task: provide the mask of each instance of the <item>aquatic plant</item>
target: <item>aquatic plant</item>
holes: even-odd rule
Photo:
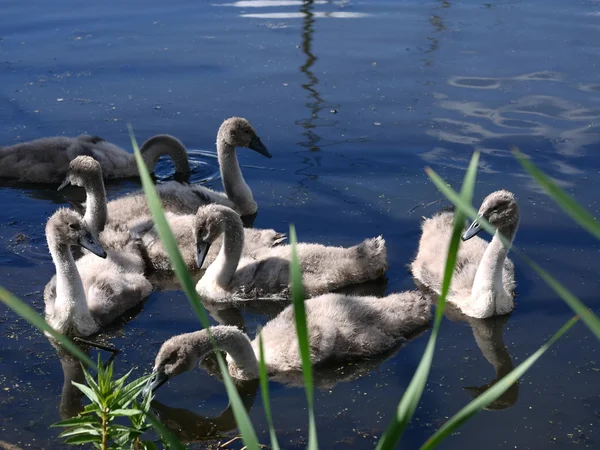
[[[146,417],[150,410],[151,394],[147,395],[141,402],[137,401],[150,376],[146,375],[127,384],[125,382],[132,372],[130,371],[118,380],[113,380],[113,361],[105,367],[98,355],[96,380],[84,367],[83,371],[87,385],[71,382],[91,401],[78,416],[58,422],[52,427],[64,427],[68,428],[57,437],[66,439],[65,444],[91,444],[96,448],[103,450],[118,448],[151,449],[157,448],[153,442],[140,439],[150,426],[147,422]],[[116,424],[114,419],[125,417],[129,419],[131,425]]]
[[[460,233],[466,217],[475,218],[478,212],[470,205],[476,177],[479,153],[474,152],[459,193],[453,190],[429,167],[426,172],[436,186],[456,207],[452,237],[444,273],[442,292],[438,298],[435,318],[429,340],[422,358],[408,387],[398,405],[397,410],[377,445],[377,449],[391,449],[395,447],[406,427],[410,422],[422,395],[434,357],[436,342],[460,243]],[[565,323],[544,345],[485,392],[470,402],[452,417],[424,443],[421,449],[433,449],[474,415],[501,396],[510,387],[580,318],[600,340],[600,319],[561,284],[513,245],[512,251],[522,257],[532,268],[574,311],[577,315]],[[184,290],[203,327],[209,329],[208,315],[199,298],[164,215],[159,199],[130,127],[130,133],[143,185],[158,233]],[[296,255],[296,232],[291,224],[290,235],[292,250],[291,274],[293,301],[308,407],[308,450],[318,449],[317,432],[314,413],[313,385],[300,265]],[[132,431],[112,448],[126,448],[119,443],[140,448],[151,448],[155,443],[140,440],[139,431],[148,429],[146,422],[151,424],[163,441],[165,448],[184,448],[182,444],[165,429],[147,408],[149,400],[145,398],[140,405],[133,401],[118,408],[122,414],[132,419]],[[595,236],[600,239],[600,224],[580,206],[518,151],[514,150],[516,158],[546,192],[578,223]],[[219,366],[241,436],[247,449],[260,449],[256,434],[220,353],[216,352]],[[90,368],[91,360],[73,347],[69,339],[51,330],[39,315],[5,290],[0,288],[0,299],[16,312],[38,328],[51,334]],[[260,382],[272,449],[279,449],[276,431],[270,409],[267,374],[262,355],[263,349],[260,341]],[[100,368],[98,383],[86,374],[87,386],[77,385],[92,402],[83,412],[98,415],[98,394],[93,398],[87,393],[95,391],[90,383],[100,384]],[[62,422],[58,426],[89,427],[81,417]],[[481,224],[489,233],[496,231],[486,221],[479,218]],[[86,434],[81,427],[80,440]],[[97,437],[89,441],[97,445]],[[142,378],[129,384],[136,385]],[[77,434],[67,437],[76,439]],[[101,376],[109,375],[108,370]],[[109,372],[112,378],[112,365]]]

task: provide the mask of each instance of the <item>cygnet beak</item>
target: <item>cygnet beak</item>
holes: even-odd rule
[[[153,393],[157,390],[164,384],[168,381],[169,377],[163,372],[158,371],[154,371],[151,377],[146,384],[142,392],[142,396],[145,397],[151,393]]]
[[[248,146],[251,149],[269,158],[273,158],[271,154],[261,140],[257,135],[255,135],[250,142]]]
[[[197,252],[196,259],[197,269],[201,269],[207,256],[210,247],[210,243],[199,241],[197,244]]]
[[[479,217],[473,221],[469,227],[464,233],[462,236],[462,241],[466,241],[478,234],[483,229],[480,224],[479,221]]]

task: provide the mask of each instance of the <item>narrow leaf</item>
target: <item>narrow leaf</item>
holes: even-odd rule
[[[295,323],[303,371],[308,408],[309,418],[309,435],[307,449],[314,450],[318,449],[316,426],[314,414],[313,382],[312,365],[310,358],[310,348],[306,315],[304,301],[305,297],[300,264],[298,260],[297,251],[297,239],[295,227],[290,225],[291,260],[290,269],[290,278],[292,285],[292,302],[294,310]]]
[[[33,309],[4,288],[0,287],[0,300],[18,315],[26,320],[39,330],[50,335],[67,350],[90,368],[95,368],[95,365],[89,357],[67,337],[51,328],[43,318]]]
[[[72,381],[72,384],[75,386],[82,392],[94,403],[98,405],[100,405],[100,400],[99,400],[97,395],[96,394],[92,389],[85,385]]]
[[[99,423],[98,419],[93,416],[79,416],[60,421],[54,424],[50,425],[50,427],[66,427],[79,426]]]
[[[87,371],[84,366],[83,370],[84,376],[87,384],[98,396],[100,393],[100,388],[94,379],[88,371]],[[98,373],[100,373],[99,370]]]
[[[170,450],[186,450],[186,448],[177,437],[172,434],[151,412],[147,416],[148,420],[152,425],[156,432],[161,438],[163,442],[167,443]]]
[[[110,413],[107,414],[112,417],[113,416],[126,416],[128,417],[138,415],[144,413],[140,410],[128,409],[119,409],[108,412]]]
[[[66,445],[67,444],[75,445],[79,444],[96,443],[100,443],[102,440],[101,436],[96,435],[92,434],[82,434],[80,435],[73,436],[65,440]]]
[[[427,441],[421,448],[421,450],[430,450],[436,447],[458,428],[473,416],[491,403],[496,400],[533,366],[533,365],[564,333],[574,325],[579,318],[576,316],[571,319],[556,332],[549,341],[533,354],[494,385],[464,407],[450,419],[432,436]]]
[[[88,427],[77,427],[63,432],[57,437],[59,438],[63,438],[71,436],[86,434],[97,436],[100,436],[101,434],[100,430],[95,429]]]
[[[409,385],[398,406],[396,415],[388,426],[377,446],[377,450],[390,450],[394,448],[412,418],[421,398],[433,360],[435,346],[444,310],[446,298],[454,271],[458,251],[460,244],[460,236],[464,227],[465,215],[461,210],[457,209],[454,216],[452,233],[447,256],[441,294],[438,299],[433,328],[429,340],[422,358]],[[462,185],[461,197],[466,203],[471,201],[475,183],[479,154],[475,152],[472,157]]]
[[[269,394],[268,375],[266,365],[264,358],[264,348],[261,330],[257,330],[259,342],[259,370],[261,390],[264,408],[270,435],[271,447],[274,450],[278,450],[280,449],[273,424],[270,403]]]

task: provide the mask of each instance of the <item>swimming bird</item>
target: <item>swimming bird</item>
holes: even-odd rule
[[[244,257],[243,252],[245,235],[240,217],[231,209],[221,205],[211,204],[198,209],[195,219],[194,235],[197,239],[198,267],[202,266],[212,244],[222,235],[222,244],[218,254],[196,286],[197,293],[206,301],[228,301],[247,298],[269,297],[275,299],[289,299],[289,270],[291,255],[291,247],[287,244],[255,251],[253,257]],[[326,246],[318,244],[301,243],[296,246],[303,277],[303,282],[306,295],[310,297],[330,292],[348,285],[361,283],[379,278],[387,269],[387,255],[384,240],[380,235],[349,248]]]
[[[52,137],[39,139],[6,147],[0,147],[0,178],[11,178],[26,182],[45,183],[60,182],[66,175],[70,161],[79,156],[90,156],[97,160],[102,167],[104,178],[108,179],[138,176],[137,166],[133,154],[97,136],[81,135],[75,138],[69,137]],[[185,147],[174,137],[167,135],[156,135],[146,141],[142,146],[140,150],[149,169],[152,172],[160,156],[166,154],[170,156],[175,166],[176,174],[185,177],[189,175],[190,169]]]
[[[56,279],[54,295],[48,285],[44,293],[46,320],[51,327],[64,334],[71,336],[88,336],[97,332],[140,302],[152,292],[152,286],[143,276],[143,261],[139,256],[132,253],[105,251],[81,216],[76,212],[62,207],[52,215],[46,225],[46,234],[48,245],[56,270]],[[92,252],[75,261],[71,252],[71,246],[81,246]]]
[[[217,139],[217,151],[220,170],[225,192],[219,192],[198,184],[192,185],[184,184],[173,181],[158,185],[157,190],[165,211],[183,214],[195,214],[199,206],[211,203],[216,203],[225,205],[233,209],[242,216],[255,214],[258,208],[251,191],[244,179],[237,158],[236,147],[248,147],[267,157],[272,157],[249,122],[245,118],[233,117],[224,121],[218,130]],[[108,202],[108,209],[109,221],[123,227],[129,228],[143,216],[151,216],[144,193],[140,191]]]
[[[507,258],[507,254],[516,234],[519,222],[519,208],[513,194],[505,190],[501,190],[492,193],[485,198],[480,207],[478,216],[464,233],[462,237],[463,242],[458,251],[456,266],[447,299],[466,315],[475,318],[485,318],[509,313],[514,307],[515,284],[513,263]],[[440,294],[448,247],[452,232],[453,212],[445,211],[425,220],[422,225],[422,234],[417,255],[411,265],[411,270],[414,277],[425,286]],[[479,222],[481,216],[497,229],[490,243],[476,236],[482,229]],[[508,241],[508,245],[503,244],[500,238],[501,233]]]
[[[427,325],[431,318],[431,303],[416,290],[389,295],[383,298],[346,296],[341,294],[328,294],[306,300],[305,305],[311,361],[315,368],[327,362],[358,359],[377,355],[390,349],[404,340],[406,336]],[[190,370],[213,349],[207,329],[175,336],[163,343],[155,359],[154,374],[146,389],[156,390],[170,378]],[[289,305],[276,317],[267,323],[261,331],[266,368],[269,374],[298,370],[302,368],[295,325],[293,305]],[[229,374],[236,379],[253,379],[258,377],[259,340],[258,336],[252,341],[238,328],[231,326],[214,326],[209,329],[213,339],[221,351],[226,351]]]

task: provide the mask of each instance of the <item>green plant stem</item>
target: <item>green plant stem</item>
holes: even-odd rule
[[[102,450],[107,450],[108,448],[108,440],[107,419],[107,411],[105,406],[102,410]]]

